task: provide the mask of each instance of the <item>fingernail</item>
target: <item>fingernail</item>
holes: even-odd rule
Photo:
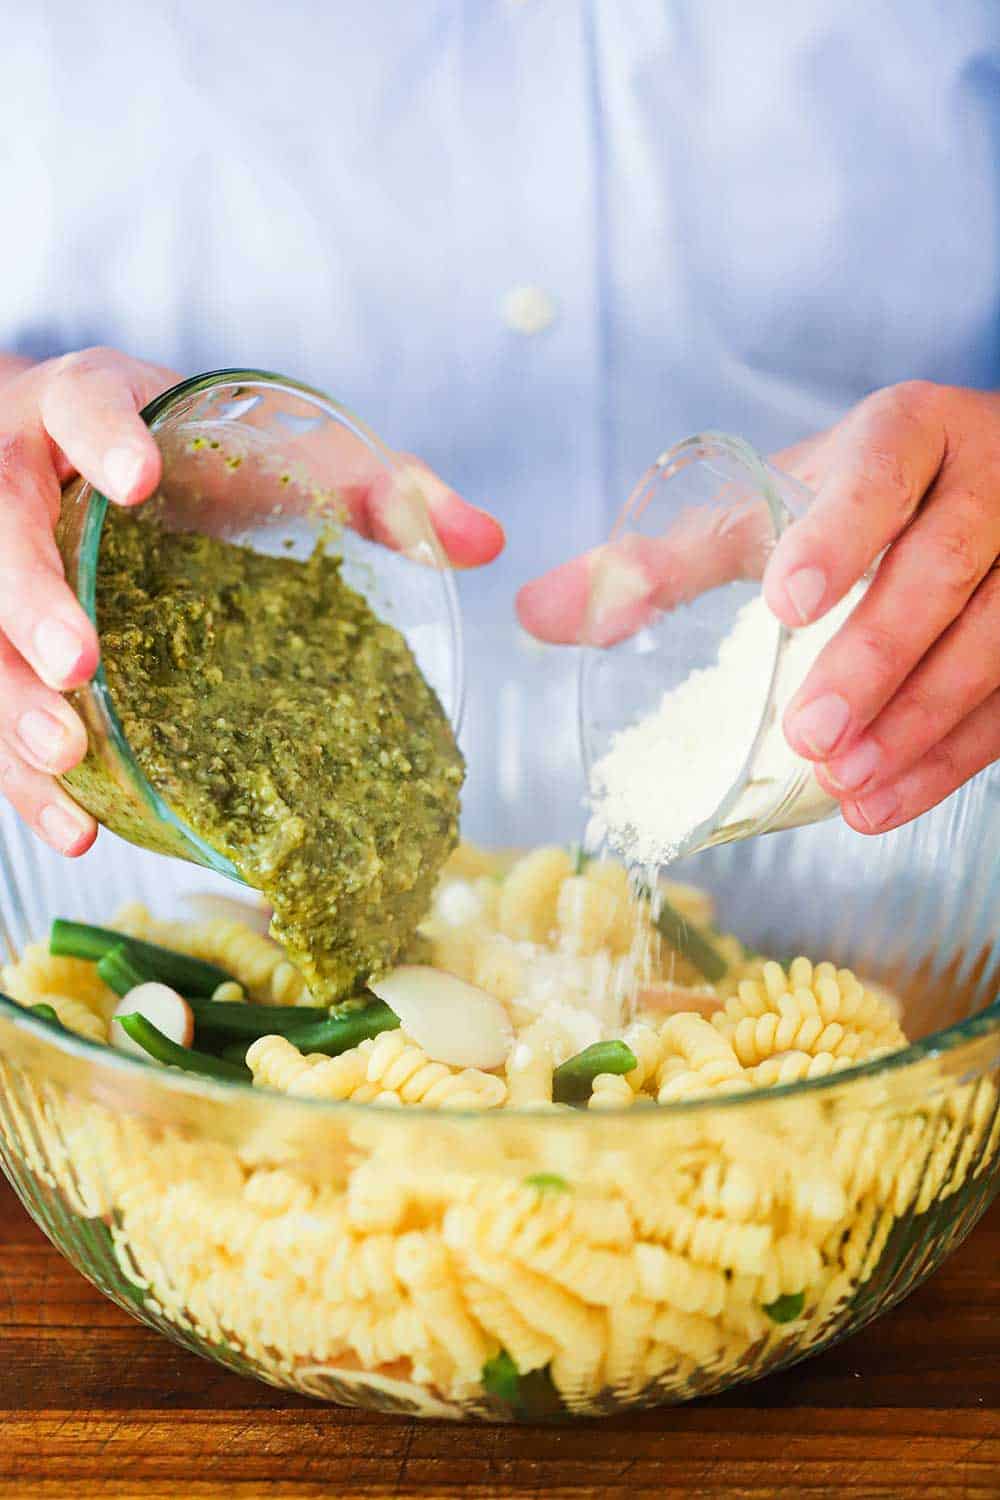
[[[47,769],[54,768],[65,749],[68,733],[65,725],[53,715],[43,710],[33,709],[24,713],[17,722],[17,733],[29,753]]]
[[[806,567],[793,572],[785,581],[785,592],[801,622],[805,623],[812,619],[826,592],[827,584],[825,573],[820,569],[813,567]]]
[[[600,558],[591,576],[589,603],[591,623],[596,626],[615,618],[622,612],[650,595],[652,587],[650,580],[641,566],[626,557],[610,552]]]
[[[129,498],[138,482],[144,463],[144,455],[136,449],[129,447],[114,447],[105,454],[103,465],[106,479],[115,499],[125,500]]]
[[[43,675],[56,686],[72,676],[80,662],[84,648],[78,636],[60,620],[43,620],[35,630],[34,643],[40,659]]]
[[[884,788],[855,803],[856,810],[871,831],[876,831],[887,823],[891,821],[899,809],[900,803],[899,796],[893,788]]]
[[[69,810],[57,804],[49,804],[40,811],[39,818],[39,825],[47,841],[61,852],[68,852],[76,846],[87,831],[86,825]]]
[[[853,790],[859,787],[871,777],[877,769],[882,757],[880,747],[872,740],[865,740],[855,745],[852,749],[828,764],[825,769],[828,778],[833,785],[846,790]]]
[[[815,755],[825,757],[830,753],[846,729],[850,718],[850,706],[840,695],[831,693],[821,696],[795,712],[791,719],[791,727]]]

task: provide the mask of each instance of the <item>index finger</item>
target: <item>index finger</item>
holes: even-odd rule
[[[156,487],[162,470],[161,456],[153,436],[138,412],[153,396],[172,382],[168,372],[126,358],[115,351],[97,347],[65,357],[46,378],[39,397],[39,411],[43,426],[65,455],[71,466],[112,500],[122,504],[134,504],[148,497]]]
[[[503,528],[494,517],[463,499],[423,462],[407,454],[378,453],[354,429],[332,420],[317,420],[313,407],[303,401],[297,411],[284,392],[281,400],[291,408],[278,414],[303,424],[286,430],[276,444],[269,441],[270,409],[258,418],[255,406],[223,432],[216,421],[199,428],[200,414],[188,420],[198,439],[171,445],[161,493],[170,523],[235,537],[278,515],[288,521],[334,519],[361,535],[421,562],[463,568],[488,564],[506,543]]]
[[[878,392],[855,409],[824,445],[825,476],[811,505],[783,534],[764,572],[764,593],[771,611],[790,628],[814,621],[845,596],[887,546],[909,522],[942,465],[947,445],[940,390],[920,382],[910,382]]]
[[[661,534],[647,535],[627,529],[608,543],[569,561],[521,587],[515,604],[520,622],[528,632],[549,643],[611,646],[636,633],[659,616],[726,582],[761,577],[771,536],[770,516],[765,502],[740,501],[691,507],[678,514]]]
[[[456,568],[477,567],[492,561],[502,550],[505,543],[504,529],[492,515],[469,503],[420,460],[410,455],[400,455],[402,462],[398,477],[382,471],[348,498],[354,528],[395,550],[406,552],[412,541],[419,541],[423,525],[424,508],[447,559]]]

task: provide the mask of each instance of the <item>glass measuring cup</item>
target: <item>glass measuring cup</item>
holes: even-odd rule
[[[157,491],[135,514],[173,530],[206,532],[260,552],[306,558],[319,543],[342,556],[344,581],[366,597],[374,612],[401,631],[456,731],[461,717],[463,667],[460,622],[454,583],[414,471],[337,401],[288,377],[257,370],[221,370],[188,379],[155,398],[142,413],[163,455],[163,475]],[[92,681],[69,695],[88,731],[88,752],[82,763],[62,778],[70,794],[108,828],[133,843],[157,852],[179,856],[238,880],[236,868],[185,824],[146,778],[130,748],[100,665]],[[107,498],[82,479],[75,479],[64,490],[56,534],[68,581],[96,626],[96,586]],[[397,543],[395,552],[353,529],[344,522],[367,497],[376,497],[376,512]]]
[[[784,530],[808,507],[814,496],[804,484],[775,468],[740,438],[711,432],[691,437],[665,452],[636,485],[591,570],[583,631],[579,689],[580,739],[589,785],[618,732],[641,721],[696,670],[713,666],[743,607],[759,595],[765,563]],[[653,862],[663,862],[737,839],[820,821],[835,812],[838,803],[818,784],[811,764],[794,754],[780,729],[783,708],[804,679],[814,656],[858,601],[864,582],[821,621],[793,633],[770,614],[745,689],[753,694],[753,729],[736,751],[732,777],[707,815],[690,824],[684,836]],[[609,843],[626,851],[635,827],[609,830]],[[664,788],[662,794],[684,798],[684,786]]]

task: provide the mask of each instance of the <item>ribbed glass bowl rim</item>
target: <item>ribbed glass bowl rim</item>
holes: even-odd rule
[[[155,420],[182,399],[217,385],[263,383],[311,398],[366,443],[390,472],[398,467],[398,459],[382,440],[344,405],[317,388],[281,373],[252,368],[222,368],[183,379],[158,395],[138,413],[151,429]],[[202,854],[206,866],[242,884],[234,866],[190,829],[159,795],[138,764],[113,703],[101,661],[89,685],[114,748],[132,780],[157,817],[180,832]],[[101,534],[110,501],[97,487],[91,486],[82,530],[76,584],[79,601],[96,628],[97,561]],[[453,651],[454,703],[448,718],[456,735],[460,731],[464,705],[464,657],[458,600],[452,570],[443,566],[437,574]]]
[[[327,1116],[423,1120],[477,1119],[496,1127],[502,1122],[546,1121],[563,1129],[572,1117],[576,1123],[570,1128],[599,1130],[600,1122],[610,1117],[631,1118],[648,1123],[654,1118],[673,1118],[717,1111],[759,1108],[772,1101],[839,1093],[859,1082],[897,1073],[943,1055],[953,1056],[965,1044],[971,1044],[1000,1031],[1000,997],[968,1019],[943,1029],[886,1056],[822,1077],[754,1090],[658,1103],[637,1112],[630,1106],[608,1108],[592,1113],[584,1109],[553,1112],[551,1106],[506,1111],[502,1109],[443,1109],[422,1105],[396,1106],[302,1098],[255,1088],[251,1081],[211,1079],[129,1055],[108,1044],[70,1033],[58,1034],[50,1022],[32,1015],[14,1001],[0,993],[0,1017],[62,1055],[89,1063],[99,1063],[135,1081],[145,1079],[155,1089],[197,1100],[244,1102],[252,1097],[263,1108],[286,1108],[296,1113],[305,1108]]]

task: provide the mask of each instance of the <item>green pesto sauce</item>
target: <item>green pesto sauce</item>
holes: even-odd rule
[[[146,519],[110,506],[104,528],[97,585],[97,614],[104,670],[114,705],[141,770],[174,812],[209,845],[228,857],[248,884],[262,891],[274,907],[273,929],[317,999],[330,1001],[395,962],[425,914],[437,874],[456,841],[463,762],[444,712],[399,632],[378,618],[341,576],[340,561],[318,548],[307,561],[260,555],[238,545],[196,534],[172,534]]]

